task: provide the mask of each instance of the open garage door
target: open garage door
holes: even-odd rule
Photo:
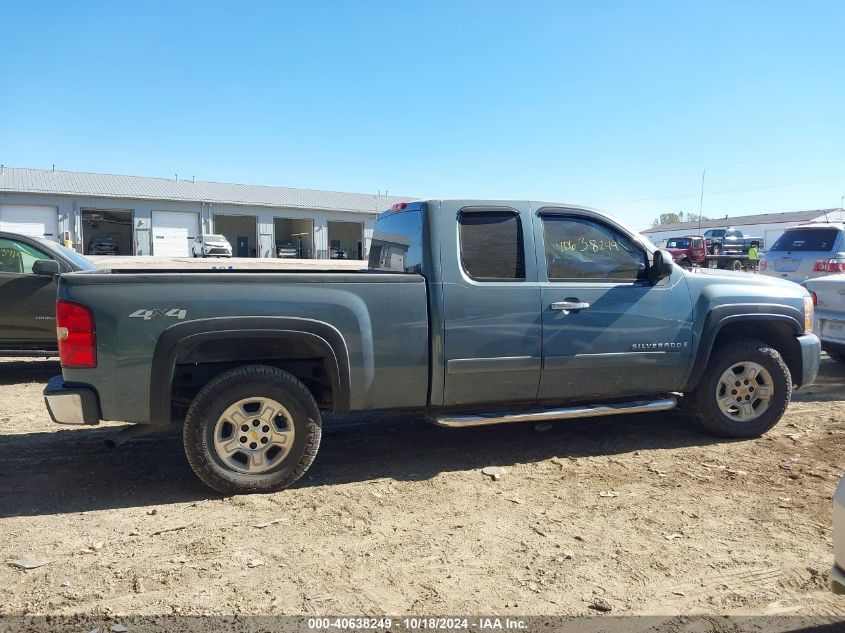
[[[25,235],[32,237],[44,238],[55,241],[59,241],[58,228],[58,209],[53,206],[9,205],[0,205],[0,230]]]
[[[293,258],[310,259],[315,258],[314,249],[314,221],[310,219],[293,219],[276,217],[274,222],[275,256],[281,258]]]
[[[227,239],[232,247],[232,253],[234,257],[257,257],[256,243],[257,235],[257,218],[253,216],[214,215],[214,233],[222,235]]]
[[[363,244],[363,224],[358,222],[328,221],[328,235],[329,257],[335,259],[364,259]]]
[[[84,250],[85,255],[133,255],[133,212],[129,210],[103,209],[81,209],[82,231]]]
[[[187,212],[152,211],[152,231],[153,235],[152,254],[156,256],[181,257],[189,257],[191,242],[199,232],[199,217],[197,213]]]

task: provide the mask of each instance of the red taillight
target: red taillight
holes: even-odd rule
[[[834,273],[845,272],[845,260],[839,259],[829,259],[827,266],[827,272]]]
[[[818,298],[816,293],[812,291],[810,291],[811,299],[812,297],[813,306],[816,307],[818,306]]]
[[[402,211],[406,209],[409,203],[405,202],[400,202],[402,203],[397,203],[392,205],[391,210],[394,212]]]
[[[61,365],[68,368],[93,368],[97,366],[95,326],[93,314],[86,306],[62,300],[57,300],[56,305],[56,320],[57,334]]]
[[[823,272],[834,273],[845,272],[845,260],[841,259],[836,258],[832,259],[820,259],[816,260],[813,270],[815,272]]]

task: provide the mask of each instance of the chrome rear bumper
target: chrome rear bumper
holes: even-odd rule
[[[51,379],[43,391],[46,406],[53,422],[60,424],[83,425],[95,425],[99,423],[99,407],[96,393],[91,387],[77,386],[69,386],[65,384],[61,375]]]

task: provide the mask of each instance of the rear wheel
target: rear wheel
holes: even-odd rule
[[[845,363],[845,353],[838,353],[828,352],[829,356],[835,361],[839,363]]]
[[[709,431],[720,436],[738,438],[759,436],[769,430],[780,420],[791,398],[792,388],[791,375],[779,352],[762,341],[748,338],[738,338],[722,346],[712,354],[704,375],[695,390],[688,397],[689,412]]]
[[[301,477],[312,463],[318,451],[321,435],[321,418],[317,404],[309,390],[291,374],[271,366],[251,365],[230,370],[213,379],[197,394],[188,411],[183,430],[184,449],[188,460],[196,475],[211,488],[226,494],[270,493],[284,489]]]
[[[690,260],[688,259],[684,259],[679,262],[679,264],[684,270],[688,270],[688,271],[692,269],[692,264]]]

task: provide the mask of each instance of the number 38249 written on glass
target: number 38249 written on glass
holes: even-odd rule
[[[583,237],[579,237],[574,239],[561,240],[554,244],[560,251],[598,252],[610,250],[619,250],[619,245],[617,241],[613,240],[589,239]]]

